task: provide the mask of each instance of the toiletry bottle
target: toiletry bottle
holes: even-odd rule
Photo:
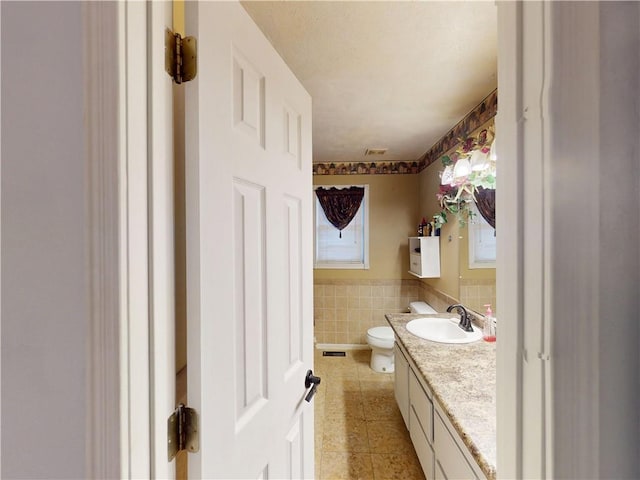
[[[419,228],[422,233],[421,232],[420,236],[428,236],[427,223],[424,217],[423,217]]]
[[[483,335],[483,339],[487,342],[496,342],[495,319],[493,316],[490,303],[483,305],[487,308],[484,320]]]

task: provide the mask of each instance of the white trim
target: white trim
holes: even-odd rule
[[[0,432],[2,432],[2,423],[1,419],[2,405],[2,364],[1,360],[2,356],[0,353]],[[1,314],[2,310],[2,303],[1,299],[2,293],[1,279],[2,275],[0,273],[0,347],[2,344],[2,318]],[[2,436],[0,433],[0,478],[3,478],[2,473]],[[0,155],[0,212],[2,211],[1,204],[2,165],[1,154]],[[0,260],[2,257],[2,245],[1,220],[0,223]],[[0,97],[0,126],[2,125],[1,114],[2,109],[1,106],[1,94]],[[0,8],[0,40],[1,38],[1,23],[2,25],[1,16],[1,5]],[[2,128],[0,128],[0,147],[2,144],[1,135]],[[0,93],[1,91],[2,80],[1,79],[2,75],[0,75]],[[0,49],[0,66],[1,64],[1,47]]]
[[[151,455],[150,418],[149,296],[148,249],[147,132],[147,15],[145,2],[118,2],[119,13],[120,101],[120,162],[119,166],[120,202],[120,380],[121,429],[120,436],[121,466],[121,478],[150,478]]]
[[[339,263],[335,263],[315,263],[313,267],[315,269],[342,269],[363,270],[369,270],[369,263]]]
[[[497,2],[498,24],[498,83],[500,91],[500,105],[496,118],[496,130],[501,136],[497,145],[499,164],[500,185],[496,190],[496,216],[498,249],[496,263],[497,310],[502,318],[511,319],[500,323],[499,337],[509,341],[498,341],[496,346],[497,356],[496,360],[497,382],[496,400],[497,422],[497,466],[500,478],[522,478],[522,371],[523,253],[522,194],[524,184],[520,151],[522,132],[521,118],[522,44],[522,2]]]
[[[175,479],[175,461],[169,462],[167,458],[167,419],[175,408],[176,387],[175,360],[175,298],[173,160],[173,98],[172,79],[164,72],[164,43],[165,27],[172,27],[172,2],[148,2],[147,6],[150,44],[148,48],[149,56],[149,160],[148,164],[149,184],[149,226],[150,230],[149,245],[150,288],[151,396],[151,478]]]
[[[331,350],[335,351],[335,350],[339,351],[352,350],[370,350],[370,346],[365,344],[333,344],[317,343],[315,346],[316,350]]]
[[[520,357],[522,372],[522,478],[545,478],[546,458],[545,440],[547,421],[545,371],[550,351],[543,338],[544,326],[549,314],[549,289],[551,272],[547,269],[551,246],[546,239],[549,234],[549,193],[546,178],[548,171],[548,141],[544,130],[550,120],[549,108],[544,102],[549,86],[548,74],[550,65],[544,55],[549,25],[545,20],[547,6],[542,2],[528,2],[523,4],[522,53],[522,81],[520,95],[521,109],[518,121],[522,128],[518,153],[522,176],[527,181],[517,193],[522,210],[521,267],[523,272],[522,285],[522,349]]]
[[[479,211],[474,201],[472,202],[470,208],[474,214],[473,219],[469,221],[467,225],[468,239],[468,269],[496,268],[495,253],[494,249],[494,260],[476,260],[476,237],[480,230],[486,230],[489,235],[495,235],[495,231],[482,216]]]
[[[87,395],[86,470],[87,478],[115,478],[120,476],[119,427],[120,410],[119,405],[119,333],[118,316],[119,312],[118,229],[118,60],[118,17],[116,3],[90,2],[83,4],[85,98],[86,140],[86,151],[88,170],[88,188],[89,260],[90,310],[87,349]]]

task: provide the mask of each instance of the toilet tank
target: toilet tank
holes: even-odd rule
[[[419,301],[414,302],[410,302],[409,309],[411,313],[426,314],[434,314],[438,312],[425,302]]]

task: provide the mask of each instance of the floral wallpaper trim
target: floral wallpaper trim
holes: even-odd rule
[[[419,172],[419,162],[391,161],[386,162],[347,162],[335,164],[336,163],[313,163],[313,175],[346,175],[365,174],[369,175],[384,174],[414,174]]]
[[[437,160],[449,150],[454,147],[471,133],[496,115],[497,109],[497,89],[490,93],[487,97],[431,147],[419,161],[353,162],[331,163],[313,163],[313,175],[343,175],[366,174],[370,175],[381,174],[416,174]]]
[[[420,171],[436,161],[448,151],[464,140],[474,131],[496,115],[498,98],[497,89],[490,93],[487,97],[431,147],[419,162],[419,169]]]

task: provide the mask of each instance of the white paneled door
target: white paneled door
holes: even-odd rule
[[[312,255],[311,98],[238,2],[186,2],[186,32],[198,39],[198,73],[195,80],[184,85],[186,98],[186,154],[188,386],[189,404],[200,413],[200,452],[189,458],[189,478],[259,479],[274,478],[313,478],[313,404],[306,402],[305,374],[312,368]]]

